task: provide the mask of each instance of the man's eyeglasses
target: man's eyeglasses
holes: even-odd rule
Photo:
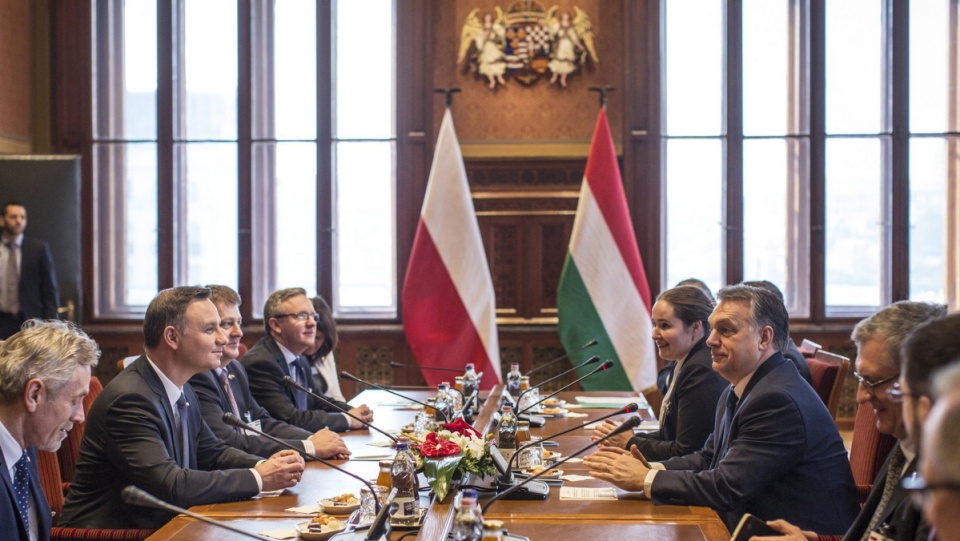
[[[894,375],[880,380],[875,381],[871,381],[865,378],[860,374],[856,371],[853,371],[853,375],[860,383],[864,385],[868,388],[872,390],[880,386],[899,378],[899,374]]]
[[[947,491],[960,492],[960,482],[949,482],[951,481],[929,483],[920,475],[915,474],[905,478],[901,482],[902,487],[908,491],[915,504],[919,507],[924,506],[933,491]]]
[[[313,319],[315,323],[320,321],[320,314],[313,312],[307,312],[302,312],[282,314],[277,314],[271,317],[279,319],[286,317],[290,317],[295,319],[296,321],[301,322],[305,321],[309,318]]]

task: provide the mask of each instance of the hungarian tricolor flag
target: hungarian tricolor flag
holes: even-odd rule
[[[652,340],[651,297],[627,206],[614,145],[605,110],[601,109],[598,117],[581,190],[567,257],[562,272],[557,297],[559,316],[559,334],[566,351],[573,352],[592,339],[598,339],[598,345],[583,352],[571,354],[571,361],[577,365],[593,355],[616,361],[614,367],[584,380],[581,384],[585,390],[644,390],[656,384],[656,358]],[[594,369],[594,364],[581,369],[582,375]]]
[[[463,370],[467,363],[474,362],[477,372],[483,372],[481,387],[487,390],[500,381],[500,361],[493,285],[476,218],[467,178],[449,107],[443,117],[419,222],[402,290],[402,313],[405,335],[420,367],[445,367]],[[421,368],[426,382],[431,385],[453,380],[456,374]]]

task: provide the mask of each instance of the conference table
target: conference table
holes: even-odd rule
[[[655,506],[639,494],[617,490],[617,500],[560,500],[559,486],[551,486],[549,499],[542,501],[496,501],[484,512],[484,518],[502,520],[509,533],[529,537],[533,541],[565,539],[581,536],[597,539],[616,538],[685,541],[727,541],[730,532],[712,509],[692,506]],[[311,517],[289,509],[316,504],[319,500],[347,492],[359,493],[362,482],[317,462],[309,462],[301,482],[277,496],[232,502],[195,506],[190,510],[249,532],[260,533],[292,528]],[[331,462],[363,479],[375,480],[379,470],[378,460],[392,454],[386,437],[375,431],[349,431],[342,436],[353,453],[351,460]],[[380,390],[365,390],[352,400],[352,404],[366,403],[375,410],[375,426],[393,434],[412,422],[418,410],[415,404]],[[447,538],[455,515],[453,492],[442,501],[431,501],[424,491],[420,502],[427,510],[419,532],[394,528],[390,539],[409,539],[414,535],[420,541],[441,541]],[[242,536],[185,516],[178,516],[152,535],[149,541],[215,539],[222,541],[247,539]],[[586,409],[568,408],[575,415],[549,419],[543,427],[530,429],[533,436],[546,437],[570,428],[580,427],[616,409],[598,407]],[[549,448],[565,457],[589,444],[591,431],[581,428],[552,439],[559,445]],[[490,394],[473,424],[479,429],[491,430],[501,388],[497,386]],[[601,392],[567,392],[559,395],[569,403],[576,403],[576,396],[611,397],[621,400],[636,393]],[[569,462],[560,467],[566,474],[588,475],[581,462]],[[590,479],[563,484],[576,487],[610,487],[606,482]],[[429,391],[403,391],[406,395],[423,402],[435,393]],[[654,417],[649,407],[640,409],[640,416],[651,421]],[[479,504],[484,505],[489,497],[481,494]],[[641,406],[647,405],[642,397],[634,397]]]

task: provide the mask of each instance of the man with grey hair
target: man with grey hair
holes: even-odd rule
[[[0,491],[0,522],[9,534],[21,540],[50,540],[51,514],[41,486],[37,466],[37,450],[55,452],[74,425],[84,421],[82,399],[88,392],[92,367],[97,365],[100,352],[95,342],[70,322],[33,320],[26,321],[23,329],[0,344],[0,477],[3,487]]]
[[[628,451],[607,446],[583,460],[593,477],[611,482],[622,489],[641,491],[656,504],[711,506],[732,531],[746,512],[766,520],[784,516],[809,527],[837,534],[844,532],[857,513],[856,491],[845,448],[832,418],[818,395],[781,353],[788,335],[789,317],[783,304],[772,292],[750,286],[734,285],[718,291],[718,303],[709,319],[712,329],[706,343],[710,348],[714,370],[730,383],[718,401],[713,432],[700,451],[649,465],[635,447]]]
[[[859,381],[857,400],[861,405],[869,404],[874,410],[878,432],[895,436],[898,440],[874,480],[872,488],[860,512],[843,537],[843,541],[880,540],[926,540],[926,528],[921,524],[919,511],[910,504],[907,492],[900,485],[901,480],[914,474],[917,469],[916,446],[911,443],[905,420],[905,409],[913,405],[915,397],[905,397],[903,383],[915,385],[920,392],[926,392],[926,384],[904,376],[930,372],[930,367],[938,363],[947,363],[947,359],[930,354],[943,348],[956,349],[959,332],[944,332],[943,318],[947,312],[946,305],[911,301],[900,301],[887,307],[857,324],[851,336],[858,349],[854,374]],[[775,539],[815,540],[818,535],[779,519],[770,525],[788,536]],[[919,397],[919,402],[929,404],[927,397]]]
[[[923,446],[924,454],[921,460],[920,471],[923,479],[913,479],[904,482],[922,495],[924,516],[933,527],[933,533],[930,538],[944,541],[960,539],[960,455],[957,451],[960,447],[960,387],[953,387],[932,409],[924,427]],[[949,374],[954,384],[960,383],[956,378],[960,376],[960,365],[955,365]]]
[[[231,447],[215,436],[202,417],[199,399],[187,381],[195,374],[218,367],[225,341],[216,307],[209,299],[210,289],[198,287],[178,287],[160,291],[147,308],[143,324],[145,353],[112,380],[93,403],[84,432],[76,472],[68,493],[60,523],[66,527],[121,529],[157,529],[174,516],[166,511],[140,508],[124,502],[120,493],[131,484],[177,506],[184,507],[242,499],[297,485],[304,470],[304,460],[293,450],[280,451],[266,460]]]
[[[266,336],[259,341],[240,359],[249,377],[249,388],[255,400],[269,412],[272,417],[312,432],[320,430],[326,427],[338,432],[365,427],[340,411],[346,410],[369,423],[373,418],[373,411],[366,404],[353,408],[344,402],[332,401],[335,406],[315,398],[308,393],[290,388],[284,384],[284,377],[289,376],[306,388],[311,388],[310,370],[303,356],[304,352],[313,347],[319,316],[303,288],[288,288],[273,292],[266,301],[263,312]]]

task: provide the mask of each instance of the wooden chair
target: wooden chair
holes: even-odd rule
[[[63,493],[65,494],[74,475],[79,454],[83,432],[85,425],[85,421],[73,427],[57,452],[57,457],[59,461],[59,470],[63,483]],[[101,392],[103,387],[100,381],[96,376],[91,376],[88,394],[83,398],[83,409],[86,418],[94,401]]]
[[[884,463],[896,440],[893,436],[880,433],[876,426],[876,417],[872,407],[868,404],[860,404],[857,408],[850,451],[850,462],[861,505],[864,503],[879,470]]]
[[[850,358],[828,352],[821,349],[816,352],[815,357],[806,359],[809,368],[814,389],[823,401],[831,415],[836,421],[842,389],[850,366]]]
[[[805,358],[811,358],[815,356],[817,352],[821,349],[820,345],[814,342],[807,339],[803,339],[801,344],[798,349]]]
[[[658,418],[663,398],[663,396],[655,385],[644,390],[642,393],[650,407],[654,416]]]

